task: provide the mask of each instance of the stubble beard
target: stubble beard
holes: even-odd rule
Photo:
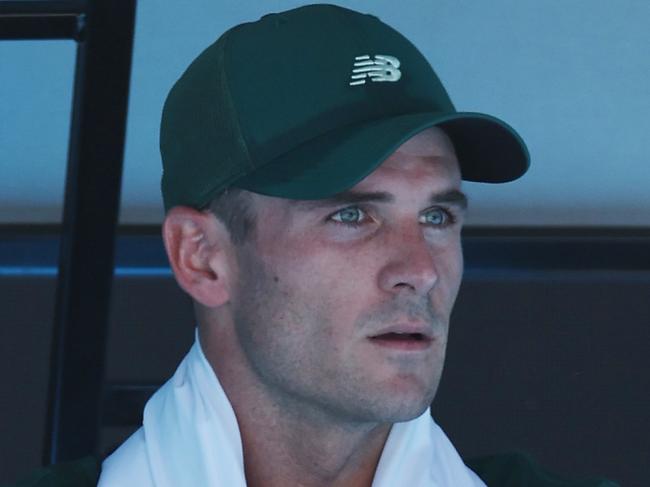
[[[260,259],[254,258],[243,268],[238,294],[242,299],[233,306],[236,331],[248,367],[255,377],[261,393],[283,414],[301,416],[312,421],[337,421],[348,424],[371,423],[392,423],[406,421],[419,416],[429,407],[437,391],[444,361],[448,320],[436,313],[429,299],[395,299],[363,315],[353,326],[358,330],[371,332],[403,316],[429,323],[433,332],[441,342],[437,344],[437,358],[417,391],[402,396],[382,390],[369,380],[367,364],[352,357],[348,362],[338,361],[335,353],[329,355],[313,345],[319,343],[327,345],[327,332],[335,329],[330,318],[332,303],[306,301],[292,294],[293,289],[285,289]],[[311,321],[310,330],[324,334],[301,340],[300,332],[305,323]]]

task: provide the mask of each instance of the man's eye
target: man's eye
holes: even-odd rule
[[[333,220],[339,223],[351,225],[356,225],[360,224],[365,217],[365,212],[357,207],[348,207],[337,212],[331,216],[332,220]]]
[[[453,223],[453,219],[449,212],[441,208],[433,208],[424,213],[420,218],[420,222],[428,225],[437,226],[445,226],[449,224]]]

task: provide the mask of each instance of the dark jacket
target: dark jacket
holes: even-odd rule
[[[592,478],[580,480],[571,480],[563,479],[545,470],[527,455],[522,453],[492,455],[466,460],[466,464],[490,487],[619,487],[618,483],[599,478]],[[55,465],[40,469],[17,483],[14,487],[89,487],[96,486],[100,471],[100,462],[93,457],[86,457],[80,460]]]

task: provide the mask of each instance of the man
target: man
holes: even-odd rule
[[[460,285],[463,263],[459,236],[467,203],[460,179],[500,183],[520,177],[528,168],[528,155],[521,138],[504,123],[487,115],[456,112],[438,78],[414,45],[376,18],[334,6],[313,5],[270,16],[229,30],[193,62],[171,91],[165,105],[161,127],[162,189],[167,213],[162,233],[177,282],[194,299],[197,323],[196,342],[172,378],[147,403],[142,427],[103,464],[100,487],[127,486],[455,486],[486,485],[462,460],[428,412],[442,373],[451,310]]]

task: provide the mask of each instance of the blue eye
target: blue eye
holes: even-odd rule
[[[445,210],[441,208],[433,208],[422,214],[420,218],[420,222],[428,225],[437,226],[444,226],[448,224],[453,223],[453,219],[449,213]]]
[[[348,207],[340,210],[331,216],[331,219],[337,222],[342,224],[353,225],[357,225],[361,223],[365,216],[365,212],[357,207]]]

